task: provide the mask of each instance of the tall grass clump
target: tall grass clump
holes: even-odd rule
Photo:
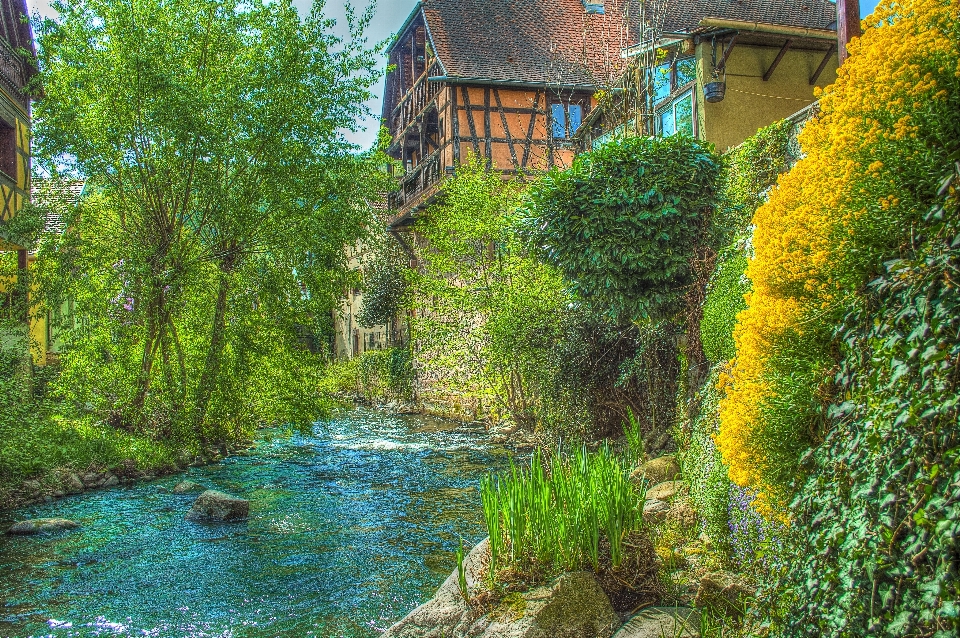
[[[539,451],[533,455],[528,468],[511,463],[510,471],[497,475],[491,475],[481,482],[481,493],[491,550],[491,579],[499,567],[510,567],[524,573],[545,571],[555,573],[580,569],[589,566],[598,572],[602,561],[601,550],[609,547],[610,563],[615,570],[624,562],[624,538],[642,525],[639,496],[628,477],[629,469],[605,446],[595,453],[582,448],[571,456],[558,453],[546,459]]]

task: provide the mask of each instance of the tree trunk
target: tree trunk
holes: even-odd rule
[[[202,433],[202,428],[209,406],[215,384],[219,375],[223,351],[225,344],[224,332],[229,288],[229,272],[221,272],[208,351],[198,388],[195,424],[198,433]]]

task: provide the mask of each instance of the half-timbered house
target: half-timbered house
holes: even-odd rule
[[[391,71],[386,79],[382,118],[392,138],[388,153],[398,160],[400,189],[389,196],[389,230],[397,231],[409,226],[419,210],[430,202],[442,180],[471,155],[484,159],[491,168],[508,175],[536,171],[570,163],[574,153],[571,137],[594,106],[594,94],[623,73],[622,50],[637,39],[642,6],[635,0],[422,0],[413,10],[388,50]]]
[[[35,53],[30,25],[26,22],[27,8],[25,0],[0,0],[0,255],[7,266],[13,259],[10,253],[16,253],[16,263],[10,272],[0,274],[0,319],[4,320],[5,327],[0,328],[0,347],[25,342],[17,336],[22,332],[26,335],[29,329],[27,280],[28,254],[22,240],[12,232],[10,223],[29,199],[30,182],[30,99],[26,89],[35,71]],[[15,329],[11,324],[20,324]]]

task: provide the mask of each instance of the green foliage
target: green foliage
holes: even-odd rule
[[[731,485],[727,471],[712,439],[719,428],[718,407],[720,396],[717,384],[720,369],[714,368],[701,389],[698,398],[700,409],[693,423],[687,440],[683,442],[676,456],[684,479],[689,483],[691,502],[703,523],[704,530],[721,551],[728,549],[730,491]]]
[[[912,258],[889,261],[862,303],[852,308],[835,335],[843,350],[842,364],[835,378],[843,397],[830,408],[831,430],[823,443],[808,452],[803,463],[809,475],[791,506],[797,518],[788,554],[804,556],[804,561],[791,561],[767,594],[780,605],[775,619],[781,636],[955,636],[960,630],[960,492],[956,491],[960,480],[960,371],[960,298],[955,279],[960,260],[960,241],[956,184],[960,184],[960,166],[954,178],[945,181],[941,193],[954,193],[945,203],[935,206],[927,217],[929,242]]]
[[[742,250],[733,249],[724,252],[718,260],[716,267],[707,288],[707,294],[704,304],[700,330],[704,353],[709,361],[715,363],[725,363],[734,357],[736,352],[733,334],[737,314],[747,306],[743,296],[749,291],[750,285],[745,275],[747,260]]]
[[[458,589],[465,603],[470,603],[470,597],[464,564],[464,549],[462,539],[456,554],[458,583]]]
[[[90,409],[112,424],[159,439],[199,440],[207,446],[247,436],[259,422],[307,424],[330,406],[316,391],[323,359],[303,351],[300,337],[304,328],[318,333],[345,284],[352,283],[345,250],[366,236],[372,218],[368,200],[384,183],[378,153],[359,154],[342,136],[363,113],[377,74],[374,52],[366,48],[362,33],[371,16],[348,13],[348,37],[335,37],[319,1],[303,19],[290,3],[189,0],[172,3],[156,0],[93,0],[81,3],[54,3],[58,16],[37,21],[43,99],[35,104],[36,159],[45,169],[88,178],[90,195],[66,218],[69,230],[63,238],[48,238],[40,250],[38,264],[39,297],[50,308],[71,300],[75,311],[64,331],[63,373],[59,388],[68,405]]]
[[[548,460],[538,451],[531,460],[529,470],[512,464],[509,473],[489,476],[481,482],[481,493],[492,552],[500,561],[491,564],[493,573],[503,564],[527,573],[542,570],[552,574],[592,567],[595,571],[599,569],[602,537],[608,545],[613,568],[619,567],[624,559],[624,537],[642,526],[642,517],[638,509],[639,495],[628,477],[629,471],[605,445],[597,452],[589,452],[584,448],[569,457],[558,453]]]
[[[408,348],[396,347],[391,349],[366,351],[354,358],[335,361],[326,367],[321,387],[328,388],[334,392],[360,399],[368,403],[394,401],[411,401],[413,393],[413,376],[411,352]]]
[[[721,164],[708,144],[681,136],[661,138],[629,138],[606,144],[591,152],[578,156],[569,170],[551,172],[532,187],[525,209],[525,227],[530,243],[538,249],[543,259],[560,270],[570,283],[573,293],[595,308],[627,321],[643,317],[665,318],[674,315],[694,277],[689,264],[697,246],[710,243],[707,230],[714,207]]]
[[[746,231],[755,211],[765,200],[770,188],[775,185],[780,174],[787,171],[798,158],[794,152],[792,140],[796,127],[791,121],[784,119],[762,128],[746,140],[723,155],[723,170],[719,188],[721,213],[714,222],[719,232],[720,245],[726,246],[736,243],[737,239]]]
[[[555,332],[566,301],[563,284],[557,272],[530,256],[516,235],[516,209],[523,184],[503,181],[501,174],[487,171],[482,159],[459,166],[456,176],[444,183],[441,199],[416,223],[425,245],[420,256],[421,268],[411,274],[413,301],[418,311],[410,329],[425,383],[423,394],[458,395],[479,401],[492,408],[494,415],[509,416],[518,422],[532,422],[540,391],[533,380],[541,369],[546,339]]]
[[[368,328],[389,323],[399,316],[403,307],[408,304],[409,289],[406,272],[405,254],[400,246],[386,234],[372,252],[370,257],[363,263],[363,305],[357,316],[357,321],[360,326]]]

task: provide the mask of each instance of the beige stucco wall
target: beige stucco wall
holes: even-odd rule
[[[726,93],[724,101],[708,104],[703,98],[703,83],[711,81],[711,44],[706,42],[699,45],[696,52],[698,62],[697,107],[700,136],[716,145],[718,151],[722,152],[741,143],[761,128],[795,113],[815,101],[814,88],[808,82],[824,58],[824,51],[788,50],[768,82],[761,79],[780,51],[777,47],[762,47],[737,44],[726,62]],[[822,87],[832,83],[836,79],[837,57],[835,52],[818,79],[816,86]]]

